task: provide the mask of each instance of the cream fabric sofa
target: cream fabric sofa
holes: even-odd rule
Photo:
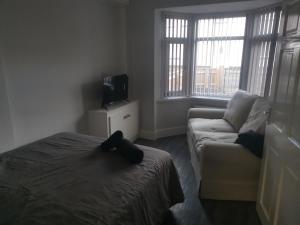
[[[187,139],[190,151],[192,165],[199,189],[199,194],[200,198],[207,199],[232,200],[251,201],[255,201],[257,192],[260,166],[260,159],[258,158],[242,146],[234,143],[238,136],[238,130],[225,120],[223,119],[226,109],[206,108],[193,108],[188,111],[188,116]]]

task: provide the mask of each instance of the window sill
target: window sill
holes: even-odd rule
[[[173,102],[182,101],[190,100],[192,98],[188,97],[164,97],[159,99],[158,98],[157,103]]]
[[[203,97],[197,96],[191,96],[187,97],[168,97],[162,98],[157,100],[157,103],[166,103],[171,102],[188,101],[199,101],[199,103],[227,103],[230,99],[231,98],[213,97],[207,97],[201,96]]]

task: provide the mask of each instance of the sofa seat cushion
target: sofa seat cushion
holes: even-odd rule
[[[223,132],[234,133],[236,132],[232,126],[226,121],[223,119],[213,119],[195,118],[191,118],[193,119],[189,119],[189,127],[193,132],[197,131],[216,132]]]
[[[211,132],[199,131],[195,131],[193,137],[194,135],[194,145],[198,151],[201,147],[205,141],[215,142],[222,143],[234,143],[236,140],[238,136],[238,133],[219,132]]]

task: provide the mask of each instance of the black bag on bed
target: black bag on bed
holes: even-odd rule
[[[123,138],[123,134],[121,131],[117,131],[114,133],[106,140],[100,145],[102,151],[109,151],[115,148],[116,148],[117,153],[118,152],[126,159],[131,163],[136,164],[140,163],[143,159],[145,153],[141,150],[135,145],[128,140]]]
[[[110,151],[112,149],[117,147],[118,145],[119,147],[120,142],[123,138],[123,134],[121,130],[120,132],[119,130],[115,132],[107,139],[100,145],[102,151]]]
[[[136,164],[140,163],[143,159],[144,155],[144,152],[141,150],[135,145],[128,140],[123,138],[120,142],[118,148],[117,146],[117,151],[125,158],[131,163]]]

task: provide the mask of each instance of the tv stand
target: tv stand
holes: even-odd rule
[[[92,110],[88,112],[89,130],[89,134],[95,136],[103,138],[107,138],[113,133],[118,130],[122,131],[125,138],[132,141],[136,140],[138,136],[139,126],[139,105],[138,101],[133,101],[129,102],[123,102],[117,105],[113,105],[113,106],[106,109]]]
[[[121,101],[114,102],[110,104],[104,106],[103,109],[107,110],[111,110],[122,106],[131,102],[128,100],[123,100]]]

